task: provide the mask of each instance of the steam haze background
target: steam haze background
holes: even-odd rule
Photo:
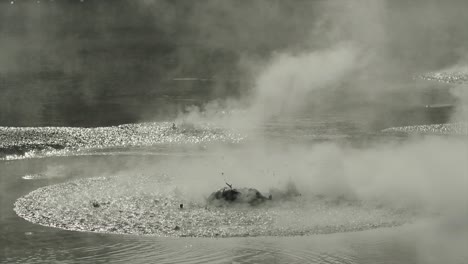
[[[79,125],[90,126],[166,118],[194,104],[201,106],[208,101],[230,97],[262,101],[273,94],[265,95],[261,83],[265,78],[257,73],[276,70],[282,59],[294,64],[287,69],[301,68],[304,76],[301,82],[293,85],[294,96],[305,96],[302,101],[307,103],[307,112],[315,116],[332,111],[349,114],[381,127],[397,123],[405,110],[411,111],[433,100],[434,95],[425,91],[430,84],[421,84],[412,80],[413,74],[442,68],[465,61],[468,34],[464,28],[468,19],[464,14],[466,3],[459,1],[444,3],[437,1],[356,1],[344,3],[340,1],[169,1],[118,1],[43,1],[39,4],[33,1],[2,1],[0,11],[0,83],[1,87],[0,120],[3,125]],[[338,76],[333,78],[333,66],[326,63],[342,63]],[[210,79],[206,81],[172,81],[184,77]],[[283,72],[282,80],[270,79],[279,86],[290,74]],[[428,121],[424,112],[412,119]],[[283,97],[284,91],[275,91],[277,97]],[[317,56],[316,61],[299,58]],[[335,61],[328,61],[328,56],[336,56]],[[435,98],[435,102],[451,100]],[[349,55],[340,58],[344,52]]]
[[[209,1],[119,1],[42,1],[19,1],[0,1],[0,126],[70,125],[75,126],[100,126],[152,120],[201,119],[208,111],[208,120],[224,111],[231,113],[228,122],[231,127],[249,127],[276,120],[305,116],[322,120],[330,115],[345,118],[365,128],[378,131],[389,126],[466,120],[467,85],[456,86],[413,79],[415,74],[468,65],[467,1],[309,1],[305,0]],[[378,200],[389,206],[417,208],[441,216],[433,229],[422,231],[419,235],[421,263],[456,262],[466,255],[463,245],[468,245],[467,176],[468,145],[465,137],[411,137],[403,142],[371,143],[365,148],[356,148],[331,142],[309,146],[296,146],[281,142],[254,142],[243,151],[221,148],[207,151],[209,155],[199,160],[179,160],[163,165],[170,174],[176,175],[181,188],[195,188],[193,195],[200,198],[224,183],[221,172],[236,186],[276,187],[291,178],[305,195],[324,193],[328,196]],[[126,165],[131,169],[154,171],[158,169],[131,159]],[[433,110],[426,104],[450,104],[455,106]]]

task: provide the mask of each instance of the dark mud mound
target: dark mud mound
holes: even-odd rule
[[[225,187],[218,190],[214,192],[208,197],[207,202],[208,204],[218,206],[233,204],[248,204],[253,206],[261,204],[268,200],[272,200],[271,197],[264,196],[261,192],[254,188],[233,188],[228,184],[229,188]]]
[[[201,198],[199,202],[184,199],[185,195],[169,179],[162,177],[135,176],[130,178],[118,178],[120,177],[82,179],[61,184],[48,186],[38,189],[17,200],[14,209],[19,216],[31,222],[46,226],[55,227],[70,230],[125,234],[185,237],[282,236],[307,235],[364,230],[374,228],[396,226],[412,220],[411,212],[376,206],[357,201],[331,200],[320,198],[309,200],[299,197],[287,201],[266,203],[259,206],[236,206],[222,207],[208,206]]]
[[[169,122],[154,122],[152,123],[128,124],[116,126],[88,128],[72,127],[0,127],[0,159],[18,159],[36,157],[70,155],[86,152],[86,151],[118,148],[141,147],[146,147],[161,144],[195,144],[213,142],[223,142],[236,143],[242,140],[242,136],[238,134],[208,125],[180,124],[176,124]]]

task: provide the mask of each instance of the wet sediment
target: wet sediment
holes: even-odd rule
[[[226,206],[220,207],[208,206],[203,200],[195,201],[187,200],[182,192],[168,180],[160,177],[137,176],[130,178],[109,177],[105,178],[89,178],[40,188],[16,200],[14,210],[20,217],[37,224],[69,230],[124,234],[182,237],[226,237],[249,236],[289,236],[321,234],[354,231],[383,227],[397,226],[412,221],[412,212],[372,205],[361,201],[329,200],[323,197],[310,200],[299,197],[286,201],[273,201],[257,206]]]

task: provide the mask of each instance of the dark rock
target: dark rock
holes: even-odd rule
[[[93,207],[97,208],[101,206],[100,205],[98,202],[95,201],[92,203]]]
[[[176,230],[180,230],[180,227],[179,226],[175,226],[174,229],[174,230],[178,231]]]
[[[257,205],[271,199],[271,196],[267,197],[261,194],[257,189],[251,188],[233,188],[229,187],[229,188],[225,187],[213,193],[208,197],[207,202],[211,204],[220,205],[224,203],[230,204],[231,203],[244,203],[252,205]]]

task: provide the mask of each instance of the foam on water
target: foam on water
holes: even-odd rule
[[[368,229],[400,225],[412,221],[413,213],[407,210],[398,210],[362,201],[316,197],[312,200],[301,197],[288,201],[272,201],[262,206],[212,207],[206,205],[204,201],[187,200],[186,196],[168,177],[152,177],[140,175],[129,178],[125,177],[88,178],[40,188],[17,200],[14,210],[20,217],[37,224],[70,230],[125,234],[184,237],[281,236],[307,235],[364,230]],[[178,206],[184,204],[183,210]]]

